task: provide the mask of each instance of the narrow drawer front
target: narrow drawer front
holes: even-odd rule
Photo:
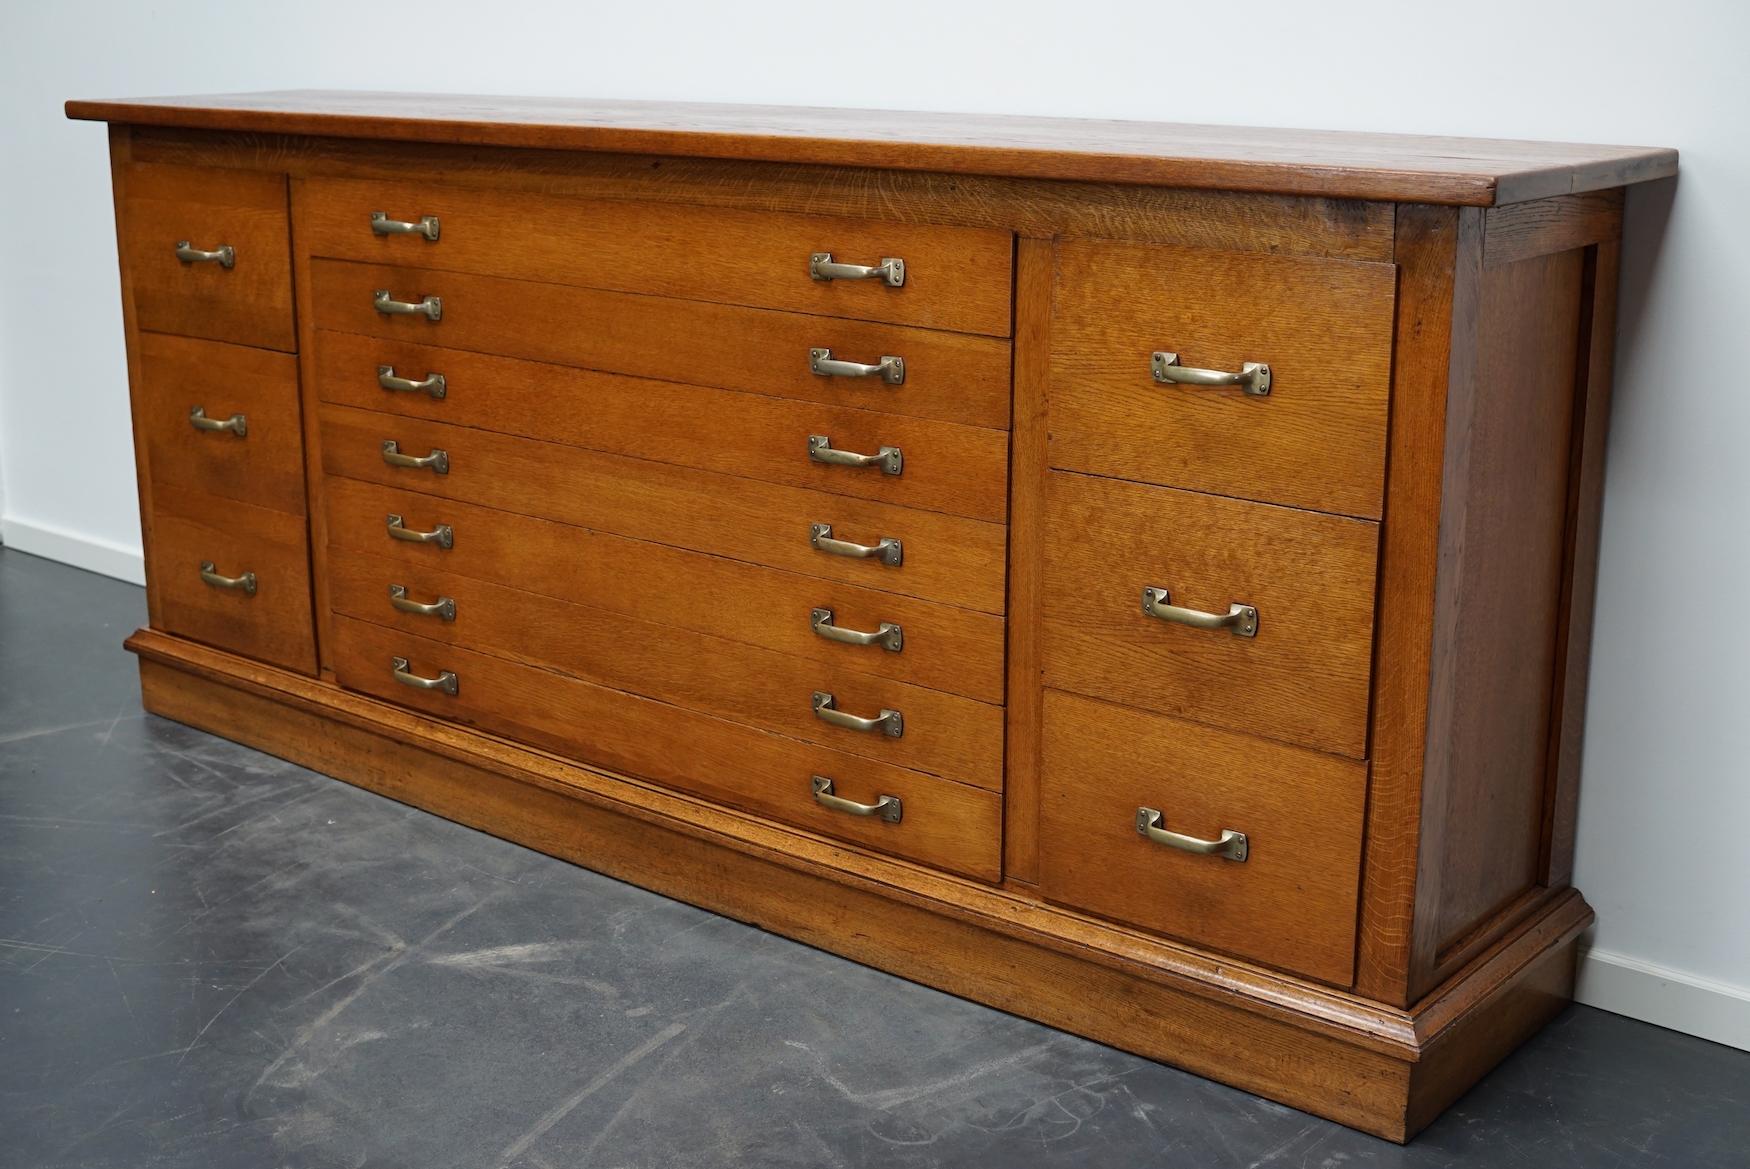
[[[608,610],[799,657],[831,670],[849,669],[994,703],[1004,701],[1004,626],[1000,617],[465,503],[444,500],[332,476],[325,483],[329,539],[332,547],[382,556],[411,569],[429,568]],[[399,516],[401,539],[390,533],[387,517]],[[446,536],[420,541],[406,536]]]
[[[725,208],[595,200],[522,191],[495,191],[405,183],[315,178],[305,182],[300,195],[312,255],[432,268],[1001,336],[1010,333],[1011,236],[1003,231],[782,214]]]
[[[1009,426],[1009,345],[1005,340],[817,316],[512,280],[455,272],[316,259],[311,263],[313,315],[319,328],[682,382],[997,428]],[[826,351],[829,359],[884,371],[860,375],[815,373],[814,350]],[[426,306],[418,312],[397,310],[397,306]],[[377,292],[389,297],[379,312]]]
[[[733,641],[388,559],[344,551],[330,558],[330,596],[334,611],[475,651],[527,662],[739,723],[868,758],[1000,791],[1002,780],[1003,708],[857,671],[848,663],[834,667]],[[846,725],[846,718],[865,720],[864,725]]]
[[[986,881],[999,880],[1000,797],[991,792],[760,731],[531,666],[477,653],[341,616],[335,619],[335,674],[343,686],[810,831]],[[832,796],[873,807],[884,797],[899,800],[899,820],[850,813],[820,802],[813,789],[816,775],[832,781]],[[397,678],[395,660],[405,661],[408,683]],[[429,690],[409,683],[421,679],[435,683]],[[453,679],[454,694],[441,688]]]
[[[1378,527],[1370,522],[1058,472],[1048,479],[1043,666],[1047,685],[1357,758],[1365,753]],[[1153,613],[1145,612],[1144,589],[1156,589]],[[1246,609],[1256,630],[1245,636]],[[1225,618],[1224,627],[1198,627]]]
[[[316,672],[307,536],[305,518],[155,482],[148,540],[149,577],[165,631],[308,674]]]
[[[888,413],[624,376],[322,330],[316,337],[316,379],[323,401],[576,445],[616,454],[1000,522],[1007,513],[1007,432]]]
[[[1003,611],[1006,531],[1002,525],[725,476],[516,437],[335,406],[323,406],[321,417],[322,456],[328,473],[565,522],[632,537],[990,612]],[[385,461],[384,442],[395,442],[395,457],[429,459],[440,453],[447,472],[437,473],[434,466],[395,466]],[[885,553],[854,557],[829,550],[826,540]],[[831,530],[817,539],[815,524]]]
[[[1386,264],[1098,243],[1063,243],[1059,249],[1052,322],[1050,459],[1058,467],[1368,518],[1381,515],[1396,268]],[[1176,354],[1177,363],[1160,369],[1167,379],[1245,373],[1247,365],[1268,366],[1269,392],[1156,379],[1154,353]],[[1263,389],[1254,371],[1250,389]]]
[[[205,338],[285,351],[296,350],[292,294],[286,182],[284,176],[247,171],[159,164],[133,164],[127,168],[120,216],[122,257],[132,290],[136,323],[140,329]]]
[[[138,340],[139,412],[136,421],[146,439],[148,468],[153,483],[185,487],[233,500],[300,516],[307,510],[296,357],[254,348],[145,332]]]
[[[1366,767],[1357,763],[1049,690],[1045,694],[1040,839],[1042,893],[1053,901],[1342,986],[1352,983]],[[1186,839],[1167,844],[1138,830],[1155,823],[1159,830]],[[1226,855],[1186,850],[1223,841]],[[1239,842],[1230,833],[1244,836],[1244,860],[1234,859]]]

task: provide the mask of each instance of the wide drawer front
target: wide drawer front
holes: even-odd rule
[[[306,522],[303,517],[154,482],[147,554],[160,627],[166,631],[308,674],[316,673]]]
[[[342,551],[329,558],[330,601],[336,612],[472,650],[527,662],[771,732],[995,790],[1002,785],[1003,708],[951,694],[679,628],[378,557]]]
[[[495,191],[407,183],[314,178],[301,187],[302,222],[311,255],[442,269],[1003,336],[1010,332],[1011,237],[1002,231],[818,217],[676,204],[604,201],[520,191]]]
[[[600,453],[557,444],[336,406],[321,407],[321,441],[325,470],[334,474],[534,515],[627,536],[991,612],[1003,611],[1006,531],[1002,525]],[[425,462],[421,466],[395,465],[410,458]]]
[[[1042,893],[1054,901],[1342,986],[1352,983],[1365,789],[1365,765],[1050,690],[1045,694],[1040,838]]]
[[[149,472],[154,483],[187,487],[237,501],[302,516],[307,508],[296,357],[260,349],[144,332],[138,338],[138,408],[134,422],[145,438]]]
[[[1047,685],[1356,758],[1365,754],[1378,528],[1371,522],[1053,471],[1047,489],[1043,668]]]
[[[838,839],[988,881],[999,879],[1000,798],[991,792],[746,727],[538,668],[468,651],[342,616],[335,619],[335,674],[343,686]],[[870,814],[829,801],[849,801]],[[436,688],[413,685],[424,678]]]
[[[311,265],[313,315],[320,328],[682,382],[999,428],[1009,423],[1009,344],[1004,340],[868,322],[495,278],[481,275],[315,259]]]
[[[430,568],[613,611],[804,658],[831,670],[849,669],[995,703],[1004,701],[1004,635],[1001,617],[502,511],[331,476],[325,484],[330,545],[387,557],[413,568]]]
[[[1387,264],[1100,243],[1064,243],[1059,246],[1053,304],[1050,406],[1050,460],[1058,467],[1368,518],[1381,515],[1396,269]],[[1244,378],[1246,385],[1211,386],[1197,383],[1228,374]]]
[[[297,349],[293,310],[286,183],[283,175],[236,170],[138,163],[125,169],[119,243],[133,298],[135,321],[139,329],[200,337],[286,351]]]
[[[570,444],[632,457],[1001,522],[1007,513],[1007,432],[901,415],[625,376],[321,330],[315,337],[317,391],[325,401]]]

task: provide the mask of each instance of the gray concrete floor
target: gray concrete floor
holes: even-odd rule
[[[0,550],[0,1166],[403,1167],[581,1166],[994,1166],[1248,1166],[1745,1166],[1750,1163],[1750,1055],[1581,1007],[1568,1011],[1405,1150],[1148,1061],[946,996],[514,846],[140,711],[134,663],[119,644],[145,618],[142,590],[20,554]]]

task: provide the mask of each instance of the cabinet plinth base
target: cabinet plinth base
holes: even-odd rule
[[[322,681],[266,666],[151,630],[141,630],[126,645],[139,655],[145,708],[512,841],[915,981],[1203,1075],[1386,1138],[1405,1141],[1565,1005],[1572,993],[1576,940],[1593,915],[1575,890],[1551,890],[1534,913],[1408,1011],[1136,933],[997,887],[865,853],[351,693]]]

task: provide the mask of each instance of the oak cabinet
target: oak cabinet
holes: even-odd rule
[[[1565,1002],[1589,909],[1569,882],[1624,186],[1675,173],[1670,150],[818,111],[286,93],[69,105],[70,116],[109,122],[148,569],[149,627],[135,634],[147,707],[464,822],[926,983],[1179,1065],[1391,1138],[1406,1140]]]

